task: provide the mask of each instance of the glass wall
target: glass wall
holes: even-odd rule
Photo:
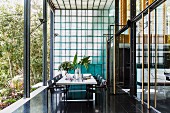
[[[0,110],[8,106],[23,97],[23,93],[24,87],[23,85],[24,79],[23,75],[24,73],[23,67],[24,53],[23,54],[24,47],[24,0],[15,0],[11,1],[7,0],[0,0],[1,4],[0,5],[0,55]],[[42,85],[42,46],[43,48],[42,41],[42,33],[43,35],[42,28],[42,24],[39,19],[42,19],[42,12],[43,6],[41,1],[33,0],[31,2],[31,3],[30,32],[30,74],[31,92]],[[50,50],[49,47],[49,29],[48,31],[48,45],[48,50]],[[48,17],[47,23],[48,25],[48,30],[49,28],[49,15]],[[48,63],[49,61],[49,51],[48,53]],[[48,71],[49,69],[49,62],[48,65]]]
[[[140,20],[136,22],[136,69],[137,79],[136,83],[137,87],[137,97],[139,100],[143,100],[142,104],[144,102],[148,104],[148,108],[151,106],[162,112],[168,112],[168,106],[170,103],[169,99],[170,97],[170,64],[169,60],[170,52],[169,53],[170,44],[169,46],[170,41],[169,34],[170,29],[169,25],[170,21],[169,16],[170,16],[169,11],[170,2],[166,1],[160,5],[152,11],[148,11],[148,13],[143,16]],[[114,73],[118,65],[118,74],[115,75],[116,80],[114,84],[122,89],[128,89],[128,85],[124,85],[125,76],[131,71],[125,71],[126,66],[125,63],[127,56],[126,53],[129,42],[127,44],[125,36],[128,36],[128,30],[121,34],[118,38],[119,42],[118,44],[119,46],[118,51],[115,46],[114,40],[111,40],[110,49],[110,57],[118,56],[118,58],[112,59],[109,66],[110,73]],[[138,14],[153,2],[155,0],[137,0],[136,3],[137,7],[136,12]],[[123,6],[120,2],[121,5],[119,9],[120,13],[120,20],[121,26],[124,22],[123,16],[127,18],[127,16],[122,14],[124,10]],[[115,60],[119,64],[114,63]],[[124,4],[125,2],[120,1]],[[125,80],[128,81],[130,80]]]
[[[87,69],[89,70],[83,69],[82,68],[82,72],[89,72],[93,74],[94,75],[99,74],[105,77],[106,69],[106,46],[105,42],[106,40],[103,34],[107,34],[108,33],[108,29],[109,21],[111,21],[114,19],[109,18],[109,10],[55,10],[55,34],[60,34],[54,38],[54,74],[58,74],[58,67],[61,62],[68,61],[73,61],[73,58],[77,51],[78,55],[78,62],[84,55],[86,56],[90,56],[91,63],[89,68]]]
[[[168,11],[169,7],[169,1],[166,1],[151,12],[150,13],[150,19],[148,14],[142,19],[137,22],[136,35],[136,52],[137,74],[137,98],[142,100],[142,99],[153,107],[162,112],[166,112],[170,110],[168,110],[168,106],[170,103],[169,99],[170,97],[170,85],[169,87],[170,82],[169,77],[170,77],[169,60],[169,15]],[[143,99],[142,97],[142,93],[144,97]],[[143,86],[142,88],[142,84],[143,82]]]
[[[23,97],[23,42],[24,24],[23,1],[12,1],[12,2],[4,0],[0,0],[1,4],[0,5],[0,110],[8,106]]]
[[[170,14],[169,16],[170,1],[167,1],[165,2],[157,8],[157,28],[157,41],[158,39],[157,48],[157,52],[158,56],[157,61],[157,91],[155,95],[156,95],[155,102],[155,107],[162,112],[167,111],[168,111],[168,104],[170,104],[169,97],[170,99],[170,85],[169,87],[170,81],[169,77],[170,73],[170,68],[169,57],[170,55],[169,50],[170,46],[169,39],[169,31],[170,29],[169,24],[170,18],[169,20]]]

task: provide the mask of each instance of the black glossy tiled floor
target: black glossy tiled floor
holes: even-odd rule
[[[85,102],[67,102],[67,104],[62,103],[60,102],[57,107],[53,108],[51,112],[54,113],[89,113],[157,113],[153,110],[148,110],[146,106],[141,105],[141,103],[136,100],[132,98],[127,94],[126,93],[122,93],[117,95],[113,95],[107,92],[106,92],[101,95],[102,94],[96,94],[95,97],[95,101]],[[54,103],[50,105],[56,105],[55,101],[52,102]]]
[[[155,111],[146,109],[146,106],[142,106],[139,102],[132,98],[127,94],[123,93],[116,95],[109,94],[108,92],[103,93],[103,95],[96,94],[95,97],[95,101],[92,101],[92,100],[88,102],[86,101],[76,101],[78,102],[72,101],[68,101],[64,103],[63,101],[61,102],[62,101],[59,102],[58,96],[54,95],[51,99],[51,95],[52,94],[48,93],[48,107],[47,104],[47,97],[46,99],[47,93],[48,92],[44,91],[32,99],[24,105],[15,111],[14,113],[47,113],[48,110],[48,113],[156,113]]]

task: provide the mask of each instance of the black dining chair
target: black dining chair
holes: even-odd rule
[[[97,84],[93,85],[87,85],[86,88],[86,93],[88,101],[89,99],[93,93],[97,94],[101,95],[100,94],[104,95],[102,94],[106,91],[107,87],[107,83],[106,80],[102,78],[102,76],[98,74],[96,77]]]
[[[100,77],[99,82],[98,80],[98,84],[94,85],[90,85],[90,87],[88,87],[87,91],[87,95],[88,97],[87,97],[89,101],[89,97],[90,98],[94,95],[92,94],[95,94],[95,100],[94,100],[96,104],[100,104],[97,106],[102,106],[106,105],[104,104],[106,101],[106,97],[105,99],[106,96],[107,84],[106,80]]]
[[[51,98],[54,94],[58,95],[56,94],[62,94],[63,92],[64,95],[64,99],[63,97],[64,101],[64,104],[67,98],[67,89],[64,87],[62,87],[55,84],[57,83],[53,82],[56,80],[52,79],[54,80],[48,80],[48,90],[50,90],[51,96]]]
[[[107,84],[106,80],[101,77],[100,78],[97,83],[96,85],[88,85],[86,90],[87,92],[87,93],[88,99],[90,95],[94,93],[102,93],[107,90]]]

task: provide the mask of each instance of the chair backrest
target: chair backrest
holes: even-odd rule
[[[57,76],[53,78],[53,79],[55,83],[58,82],[59,78],[58,74]]]
[[[52,86],[53,82],[52,84],[52,80],[48,80],[48,86]]]
[[[98,74],[96,79],[99,81],[101,76]]]
[[[48,88],[50,89],[51,93],[54,92],[54,80],[48,80]]]
[[[96,78],[96,80],[99,74],[98,73],[93,77]]]
[[[58,75],[60,80],[62,78],[62,74],[61,74]]]
[[[103,79],[100,75],[99,82],[102,82],[102,78]]]
[[[107,83],[106,84],[106,80],[102,79],[100,85],[102,87],[106,87]]]

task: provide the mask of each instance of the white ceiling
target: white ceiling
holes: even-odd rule
[[[57,9],[108,9],[113,7],[114,5],[114,0],[51,0],[56,10]]]

